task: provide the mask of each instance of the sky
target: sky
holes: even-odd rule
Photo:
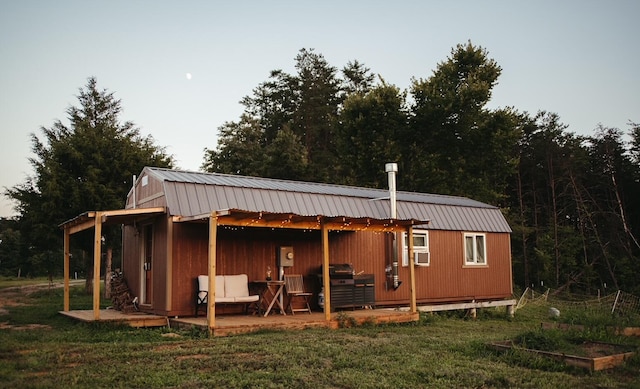
[[[204,159],[204,148],[216,148],[218,128],[226,122],[238,121],[244,107],[238,102],[267,80],[272,69],[294,74],[295,57],[303,47],[323,55],[329,64],[339,69],[355,59],[388,82],[406,91],[414,79],[428,79],[440,63],[446,61],[456,45],[468,42],[484,48],[503,70],[487,108],[511,107],[533,115],[541,110],[557,113],[570,132],[591,136],[599,125],[629,131],[629,122],[640,122],[640,0],[432,1],[325,0],[321,1],[166,1],[120,0],[100,1],[0,0],[0,192],[22,183],[34,174],[29,158],[33,158],[31,133],[42,138],[41,127],[50,127],[58,120],[68,126],[67,108],[79,105],[77,95],[89,77],[96,77],[99,89],[106,89],[122,102],[121,120],[134,122],[143,136],[150,135],[176,159],[177,168],[198,171]],[[14,203],[0,195],[0,217],[15,216]]]

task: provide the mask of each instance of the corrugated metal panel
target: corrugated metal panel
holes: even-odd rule
[[[324,184],[205,173],[185,172],[154,168],[144,168],[163,182],[170,215],[192,216],[205,214],[214,210],[231,209],[260,212],[291,213],[306,216],[320,215],[334,217],[369,217],[377,219],[389,218],[389,208],[388,191],[383,190]],[[426,228],[437,230],[503,232],[512,232],[499,208],[473,200],[460,197],[404,192],[398,192],[397,200],[398,218],[403,219],[431,220]]]
[[[255,177],[237,176],[214,173],[191,172],[147,167],[146,170],[161,180],[175,182],[225,186],[232,187],[272,190],[290,192],[297,192],[368,198],[369,199],[388,199],[388,191],[383,189],[364,188],[349,186],[318,183],[297,181],[292,181]],[[454,205],[485,208],[493,206],[463,197],[430,194],[398,191],[397,196],[399,201],[423,203],[427,202],[435,204]]]

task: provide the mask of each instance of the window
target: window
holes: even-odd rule
[[[413,248],[415,263],[420,266],[430,266],[430,257],[428,239],[428,230],[413,230]],[[407,233],[403,233],[402,262],[403,267],[409,265],[408,247],[409,245]]]
[[[486,254],[486,239],[485,234],[464,233],[465,259],[465,265],[487,265]]]

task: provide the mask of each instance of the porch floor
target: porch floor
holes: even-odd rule
[[[340,321],[354,322],[358,324],[369,322],[378,324],[383,323],[395,323],[410,322],[419,320],[419,314],[393,309],[362,309],[358,310],[348,310],[331,313],[331,320],[326,322],[324,313],[320,312],[289,314],[285,315],[273,314],[266,317],[254,315],[218,315],[215,319],[214,336],[225,336],[258,331],[263,329],[296,330],[317,327],[321,327],[335,329],[339,327]],[[206,317],[185,317],[169,319],[171,327],[196,327],[206,330],[207,326]]]
[[[84,322],[102,322],[121,323],[126,324],[132,327],[160,327],[168,325],[168,320],[166,316],[155,315],[142,312],[124,313],[121,311],[110,309],[101,309],[99,312],[99,320],[94,319],[93,310],[80,310],[60,311],[59,313],[70,318]]]
[[[419,314],[395,309],[386,308],[382,309],[370,309],[348,310],[331,313],[331,321],[326,321],[323,312],[301,313],[290,315],[272,314],[266,317],[255,315],[217,315],[215,321],[214,336],[225,336],[253,332],[265,329],[296,330],[315,327],[338,328],[341,321],[346,321],[348,325],[354,323],[361,324],[367,322],[379,324],[384,323],[397,323],[410,322],[419,320]],[[95,320],[92,310],[82,310],[60,311],[60,313],[70,318],[84,322],[106,322],[127,324],[133,327],[156,327],[169,326],[173,328],[187,328],[196,327],[206,331],[207,327],[206,317],[184,317],[172,318],[140,312],[126,314],[120,311],[110,309],[100,310],[99,319]]]

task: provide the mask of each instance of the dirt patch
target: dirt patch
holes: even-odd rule
[[[25,296],[25,294],[13,291],[0,291],[0,309],[0,313],[3,313],[1,311],[8,311],[3,307],[8,307],[23,306],[27,304],[20,302]]]
[[[178,361],[191,360],[196,359],[200,360],[201,359],[210,359],[211,357],[210,355],[202,354],[194,354],[196,355],[191,355],[179,356],[175,359]]]
[[[45,283],[46,284],[23,285],[25,286],[12,287],[0,289],[0,314],[3,314],[4,307],[26,306],[27,304],[22,301],[29,295],[37,291],[49,289],[56,289],[65,286],[61,283],[50,283],[52,284]]]
[[[0,316],[9,314],[7,307],[25,306],[29,305],[21,301],[30,294],[39,290],[50,288],[56,288],[62,286],[62,284],[57,284],[40,284],[0,289]],[[7,322],[0,322],[0,329],[15,330],[19,331],[41,329],[51,329],[52,327],[48,325],[38,324],[12,325]]]
[[[174,333],[165,333],[160,336],[167,338],[181,338],[182,336],[180,334]]]
[[[51,329],[52,327],[48,325],[37,324],[17,325],[11,325],[7,322],[4,322],[0,323],[0,329],[21,330],[47,329]]]
[[[581,355],[590,358],[595,358],[628,352],[630,348],[612,344],[599,343],[585,342],[584,344],[580,345]]]
[[[170,351],[168,350],[181,349],[182,347],[182,345],[178,344],[164,344],[166,345],[162,345],[154,347],[153,350],[155,352]]]

